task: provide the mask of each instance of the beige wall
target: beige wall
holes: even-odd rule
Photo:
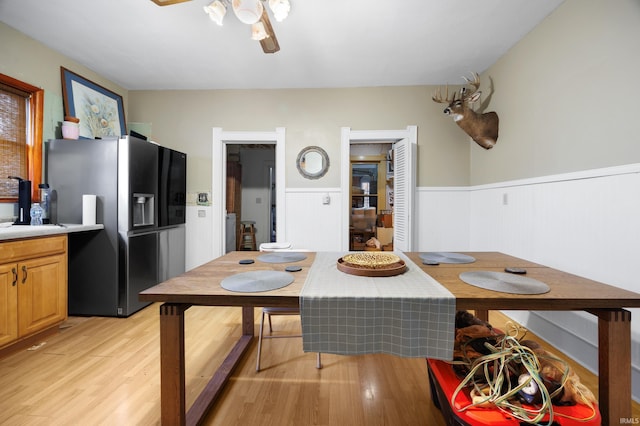
[[[210,190],[212,126],[228,130],[272,130],[276,127],[287,128],[286,177],[288,187],[339,187],[340,127],[347,126],[357,130],[402,129],[409,125],[418,125],[418,186],[466,186],[640,162],[640,140],[635,126],[640,88],[634,78],[640,68],[637,42],[640,38],[640,3],[636,0],[605,2],[598,0],[567,0],[556,11],[482,75],[482,90],[486,93],[491,78],[494,90],[488,110],[495,110],[500,115],[500,135],[498,144],[487,152],[472,142],[442,112],[442,106],[429,100],[434,87],[395,87],[340,89],[170,91],[127,91],[84,67],[0,23],[0,72],[46,89],[45,138],[56,137],[63,114],[59,66],[64,66],[124,96],[127,122],[151,123],[153,140],[189,153],[188,191]],[[323,179],[312,181],[301,178],[294,167],[297,152],[306,145],[321,145],[331,156],[331,169]]]
[[[500,134],[498,144],[489,152],[476,147],[471,148],[471,184],[479,184],[577,171],[640,162],[640,134],[638,130],[640,87],[638,76],[640,65],[640,2],[636,0],[618,0],[611,2],[599,0],[567,0],[553,13],[483,75],[483,86],[492,78],[495,88],[490,108],[500,115]]]
[[[64,118],[62,87],[60,67],[62,66],[122,96],[126,111],[128,94],[126,90],[74,61],[52,50],[4,24],[0,22],[0,73],[4,74],[45,90],[45,110],[43,127],[44,141],[57,137],[61,137],[60,125]]]
[[[462,136],[460,131],[442,112],[442,106],[431,102],[432,87],[384,87],[379,88],[331,89],[174,91],[130,91],[129,114],[131,121],[152,123],[152,138],[161,144],[183,150],[189,154],[188,191],[208,190],[211,185],[211,161],[212,127],[220,127],[229,131],[272,131],[277,127],[286,127],[286,187],[340,187],[340,129],[344,126],[357,130],[371,130],[404,129],[409,125],[418,125],[419,185],[468,186],[469,153],[468,143]],[[320,180],[306,180],[299,175],[295,166],[295,161],[299,151],[307,145],[319,145],[328,152],[331,165],[329,172]]]
[[[0,22],[0,72],[45,89],[45,140],[60,136],[59,126],[64,116],[60,75],[61,65],[123,96],[127,122],[151,123],[152,138],[161,144],[186,152],[189,156],[188,192],[211,190],[211,159],[212,127],[221,127],[226,130],[263,131],[283,127],[287,128],[286,175],[287,187],[340,187],[340,128],[346,126],[356,130],[403,129],[410,125],[418,125],[418,185],[439,186],[464,186],[469,184],[469,142],[457,127],[442,112],[442,106],[431,101],[432,87],[392,87],[345,89],[165,91],[128,91],[81,65],[14,30]],[[302,179],[295,167],[295,160],[300,149],[308,145],[318,145],[323,147],[331,156],[331,169],[324,178],[316,181]]]

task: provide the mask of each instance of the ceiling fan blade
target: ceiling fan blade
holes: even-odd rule
[[[153,2],[159,6],[165,6],[180,3],[188,1],[192,1],[190,0],[152,0]]]
[[[268,36],[260,41],[261,46],[265,54],[266,53],[274,53],[280,50],[280,47],[276,36],[274,32],[271,24],[266,10],[264,9],[260,20],[263,24],[266,32]]]

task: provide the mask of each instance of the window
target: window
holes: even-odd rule
[[[18,186],[15,180],[6,178],[10,176],[16,176],[32,181],[32,199],[37,200],[38,194],[37,189],[42,177],[42,139],[44,90],[0,73],[0,202],[17,202],[18,192]]]

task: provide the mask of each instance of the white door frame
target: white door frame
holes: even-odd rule
[[[285,138],[286,130],[283,126],[271,131],[254,132],[250,131],[225,131],[221,128],[215,127],[213,131],[212,158],[212,234],[213,259],[219,257],[226,253],[226,229],[225,225],[226,217],[226,168],[227,144],[275,144],[276,192],[276,233],[278,241],[286,241],[285,228],[285,215],[286,211],[285,200],[285,172],[284,168],[285,160]],[[238,221],[242,219],[238,217]]]
[[[417,126],[409,126],[403,130],[352,130],[348,127],[341,128],[341,180],[342,200],[343,210],[341,216],[342,234],[341,251],[349,251],[349,235],[350,211],[351,201],[349,196],[351,183],[350,158],[350,145],[361,143],[394,143],[403,139],[407,139],[410,146],[417,147]],[[416,176],[413,176],[413,193],[410,194],[411,199],[407,200],[409,208],[409,217],[407,233],[407,243],[409,251],[414,249],[413,244],[416,230],[414,216],[415,182]],[[416,158],[412,158],[414,163]]]

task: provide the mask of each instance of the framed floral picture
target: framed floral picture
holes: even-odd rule
[[[119,137],[127,134],[126,129],[122,95],[121,96],[61,66],[61,74],[65,116],[72,116],[79,119],[79,137],[91,139],[109,137]]]

